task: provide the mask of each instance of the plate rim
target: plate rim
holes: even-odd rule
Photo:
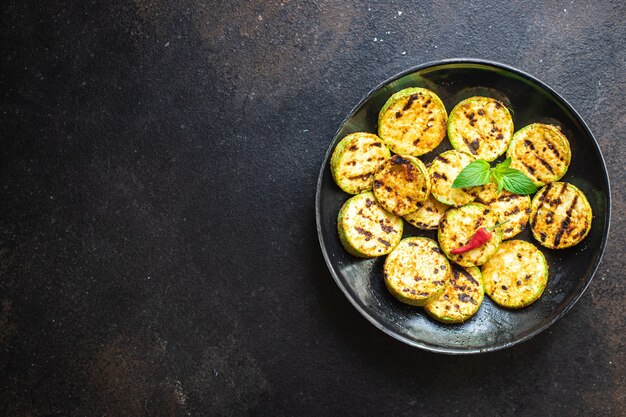
[[[357,311],[377,328],[393,338],[410,346],[437,353],[457,355],[476,354],[496,351],[508,348],[526,341],[541,333],[562,318],[575,305],[585,292],[596,274],[603,257],[608,239],[611,219],[611,187],[607,167],[598,142],[588,125],[572,105],[551,87],[535,77],[523,71],[509,65],[489,60],[472,58],[450,58],[440,60],[430,61],[413,66],[389,77],[369,91],[350,111],[347,116],[343,119],[333,137],[336,138],[344,125],[356,112],[376,92],[394,81],[407,75],[431,67],[453,64],[475,64],[499,68],[516,74],[533,82],[551,94],[562,103],[581,125],[590,138],[595,152],[599,158],[602,168],[602,172],[607,188],[607,207],[604,215],[605,225],[599,254],[583,287],[560,313],[531,332],[516,339],[482,348],[476,348],[460,349],[443,347],[423,342],[416,341],[390,330],[357,303],[349,293],[332,266],[322,235],[321,214],[321,184],[333,147],[331,142],[324,156],[316,185],[315,209],[317,234],[321,250],[328,269],[337,285]]]

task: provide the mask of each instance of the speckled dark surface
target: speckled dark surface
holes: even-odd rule
[[[446,0],[417,4],[402,1],[350,3],[272,2],[222,2],[146,0],[112,2],[1,2],[0,107],[0,414],[18,417],[63,413],[69,416],[346,415],[443,415],[614,416],[626,414],[626,353],[624,217],[626,186],[626,115],[624,107],[626,9],[622,1],[507,2],[491,5],[473,2],[459,8]],[[563,320],[530,341],[497,353],[466,357],[431,354],[399,343],[370,325],[346,300],[326,270],[315,232],[314,207],[315,185],[323,155],[341,120],[369,89],[393,74],[421,62],[460,56],[483,58],[508,63],[540,78],[560,93],[582,114],[601,144],[613,186],[612,231],[603,262],[589,289]]]

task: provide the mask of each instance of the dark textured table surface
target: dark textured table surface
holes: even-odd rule
[[[0,415],[20,417],[59,414],[71,416],[346,415],[437,415],[615,416],[626,414],[625,228],[626,158],[625,65],[626,9],[622,1],[596,1],[467,3],[461,7],[447,1],[329,2],[160,0],[111,1],[1,2],[0,91]],[[323,155],[342,118],[372,87],[400,70],[427,61],[460,56],[490,59],[516,66],[550,84],[582,114],[599,141],[609,169],[613,192],[613,222],[606,253],[596,277],[577,305],[550,330],[518,346],[492,354],[458,357],[433,354],[403,345],[371,326],[346,300],[328,273],[317,241],[314,216],[315,185]]]

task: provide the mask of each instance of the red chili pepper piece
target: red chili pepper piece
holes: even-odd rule
[[[492,235],[485,227],[480,227],[475,233],[467,244],[458,248],[454,249],[449,252],[452,254],[459,254],[464,253],[481,246],[485,243],[491,239]]]

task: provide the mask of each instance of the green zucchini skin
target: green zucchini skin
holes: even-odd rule
[[[502,229],[498,227],[491,231],[492,237],[484,244],[467,252],[459,254],[450,254],[451,251],[468,243],[480,227],[485,227],[490,228],[496,226],[498,219],[497,215],[485,205],[477,203],[471,203],[459,208],[451,209],[446,212],[439,225],[438,232],[438,238],[440,246],[447,257],[454,262],[464,267],[479,266],[486,262],[492,255],[496,253],[502,240]]]
[[[593,215],[591,207],[584,193],[572,184],[564,182],[553,182],[540,189],[534,197],[531,204],[530,223],[534,238],[542,245],[551,249],[563,249],[577,245],[587,236],[591,228]]]
[[[384,210],[376,201],[372,192],[365,192],[347,200],[339,211],[337,224],[339,237],[342,244],[349,253],[355,256],[365,258],[371,258],[386,255],[401,241],[403,230],[403,223],[402,219]]]
[[[371,133],[361,132],[357,132],[348,135],[341,140],[335,148],[331,157],[330,164],[332,176],[338,186],[345,192],[352,194],[357,194],[371,189],[373,183],[374,175],[379,165],[391,156],[390,151],[379,137]]]
[[[385,284],[392,295],[402,302],[413,306],[422,306],[432,300],[438,298],[444,289],[450,273],[450,264],[446,258],[441,252],[435,240],[423,237],[410,237],[402,240],[387,257],[383,266]]]
[[[457,104],[451,112],[447,125],[448,137],[452,146],[459,151],[468,153],[479,159],[483,159],[487,161],[492,161],[507,151],[514,131],[513,119],[505,105],[497,100],[486,97],[475,96],[464,100]]]
[[[567,171],[571,161],[571,151],[568,139],[556,126],[538,123],[534,123],[524,127],[514,134],[506,156],[511,158],[511,167],[523,172],[539,187],[551,182],[557,181],[563,177]]]
[[[494,302],[501,306],[514,309],[526,307],[536,301],[542,294],[547,284],[549,272],[545,256],[531,243],[520,240],[510,240],[502,243],[497,253],[486,262],[482,267],[485,291]]]
[[[374,195],[381,206],[386,210],[400,216],[413,212],[417,210],[421,202],[425,201],[430,193],[430,181],[426,166],[417,158],[409,156],[394,155],[379,166],[374,177],[373,189]]]
[[[418,209],[415,211],[404,216],[404,219],[411,224],[416,227],[423,230],[436,230],[443,215],[443,214],[451,207],[438,201],[431,194],[424,202],[418,203]]]
[[[484,297],[484,290],[482,274],[478,267],[474,267],[464,268],[453,265],[451,275],[442,294],[437,299],[430,302],[424,306],[425,311],[433,318],[445,324],[457,323],[461,323],[467,320],[475,314],[479,309]]]
[[[497,196],[497,186],[491,183],[481,186],[465,188],[452,188],[452,184],[461,171],[475,159],[469,154],[453,150],[449,150],[438,155],[429,166],[428,170],[430,178],[432,195],[439,201],[444,204],[458,207],[472,202],[477,199],[484,201],[489,201]]]
[[[394,153],[412,156],[419,156],[427,153],[436,148],[441,142],[446,134],[447,113],[444,105],[440,98],[433,92],[427,89],[416,87],[400,90],[389,98],[379,113],[378,124],[378,134],[381,138]]]

